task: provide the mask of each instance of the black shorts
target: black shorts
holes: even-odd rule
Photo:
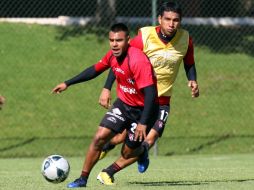
[[[113,104],[112,106],[105,115],[100,124],[100,126],[105,127],[111,129],[113,132],[118,133],[122,133],[126,128],[127,132],[127,135],[125,141],[125,143],[131,148],[135,148],[137,147],[142,143],[138,141],[134,141],[134,135],[137,124],[140,119],[143,109],[143,107],[136,107],[130,106],[126,104],[119,99],[117,99]],[[152,117],[150,117],[148,122],[147,127],[146,133],[149,134],[148,133],[153,126],[155,122],[157,119],[158,114],[158,110],[154,109],[154,113]]]
[[[159,137],[161,137],[165,127],[170,111],[170,105],[160,105],[159,107],[159,111],[158,115],[157,120],[154,125],[153,128],[155,130],[159,133]]]

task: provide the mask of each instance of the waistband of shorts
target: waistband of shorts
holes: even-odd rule
[[[158,96],[159,105],[169,105],[170,102],[170,98],[172,97],[168,96],[160,96],[159,98]]]
[[[116,99],[121,102],[123,105],[136,109],[142,109],[145,107],[143,106],[133,106],[126,103],[122,100],[119,98]]]

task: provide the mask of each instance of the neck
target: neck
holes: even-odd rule
[[[123,52],[120,56],[116,58],[118,62],[122,62],[126,56],[127,55],[127,51],[126,51],[124,52]]]
[[[172,35],[168,36],[170,35],[166,35],[162,32],[161,28],[158,34],[159,38],[163,41],[167,43],[171,41],[174,36],[175,36],[176,32]]]

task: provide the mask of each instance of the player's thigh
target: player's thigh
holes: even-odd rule
[[[101,127],[99,127],[93,138],[92,145],[93,146],[96,148],[97,148],[101,149],[104,145],[105,144],[110,141],[110,140],[114,135],[115,137],[115,133],[111,130],[107,128]]]
[[[111,143],[114,144],[119,144],[123,142],[124,142],[124,141],[126,137],[126,133],[127,135],[126,128],[123,132],[118,134],[114,136],[115,137],[111,139]]]
[[[129,125],[129,120],[126,116],[124,108],[121,101],[120,100],[116,100],[113,104],[111,108],[107,111],[102,120],[100,124],[100,126],[107,128],[111,130],[117,134],[118,133],[122,133],[126,127],[127,126]]]
[[[121,154],[123,158],[127,159],[135,157],[141,154],[143,152],[141,152],[142,150],[140,145],[142,144],[139,141],[139,146],[135,147],[137,148],[131,147],[125,143],[122,145]]]
[[[98,142],[98,140],[103,141],[108,141],[115,136],[115,131],[114,133],[111,129],[99,126],[99,127],[95,135],[95,138]]]

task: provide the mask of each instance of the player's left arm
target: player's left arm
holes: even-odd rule
[[[192,97],[198,97],[199,95],[199,87],[197,81],[197,73],[195,65],[194,56],[194,49],[192,41],[192,39],[190,36],[189,40],[189,44],[187,52],[183,60],[184,64],[184,66],[186,74],[188,81],[188,87],[190,87],[191,91]]]
[[[137,140],[141,141],[146,138],[146,130],[149,118],[151,117],[151,113],[152,115],[154,108],[155,110],[157,105],[158,106],[156,102],[157,94],[157,90],[155,84],[152,84],[152,85],[145,87],[142,90],[144,94],[144,108],[140,119],[135,131],[135,135],[134,140],[137,141]]]
[[[108,75],[108,76],[105,83],[104,87],[101,92],[99,99],[99,104],[105,108],[108,109],[111,105],[111,89],[116,78],[111,68]]]

